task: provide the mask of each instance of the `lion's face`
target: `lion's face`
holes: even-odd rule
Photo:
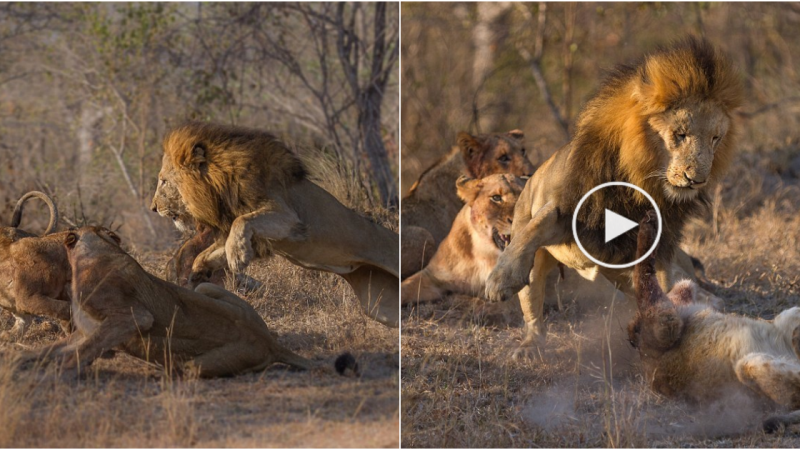
[[[486,240],[494,243],[500,250],[504,250],[510,241],[510,237],[515,205],[525,183],[525,179],[506,174],[496,174],[478,180],[462,176],[457,182],[458,195],[464,200],[471,209],[470,220],[473,228]]]
[[[526,155],[526,150],[523,143],[524,135],[521,130],[513,130],[506,133],[499,133],[474,136],[464,132],[458,134],[458,144],[464,157],[469,172],[473,178],[482,178],[494,174],[510,174],[518,176],[531,176],[536,169]]]
[[[151,209],[163,217],[167,217],[171,219],[177,228],[182,232],[188,232],[192,230],[194,225],[192,217],[178,189],[176,178],[176,174],[174,170],[165,158],[163,165],[158,177],[158,182],[154,196],[151,205]]]
[[[691,105],[672,109],[651,117],[648,122],[662,140],[667,151],[665,165],[662,173],[657,173],[665,180],[664,189],[667,197],[675,201],[686,201],[694,199],[708,183],[715,157],[715,153],[728,132],[730,125],[730,120],[721,107],[711,102],[702,102]]]

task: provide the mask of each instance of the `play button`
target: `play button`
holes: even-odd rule
[[[594,263],[607,268],[620,269],[632,267],[647,258],[656,248],[662,232],[662,217],[659,209],[653,198],[643,189],[630,183],[622,182],[607,182],[594,187],[580,199],[573,214],[572,226],[574,239],[582,253]],[[637,257],[637,233],[630,232],[638,227],[646,212],[655,209],[657,217],[657,232],[655,241],[645,254]],[[645,201],[635,193],[628,191],[632,189],[636,191],[648,201]],[[585,203],[594,195],[598,195],[591,202]],[[601,193],[597,192],[603,189],[609,189]]]
[[[605,209],[605,244],[639,225],[637,223],[628,219],[608,209]]]

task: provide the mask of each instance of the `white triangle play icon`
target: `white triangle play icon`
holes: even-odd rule
[[[608,209],[605,209],[605,244],[628,231],[638,226],[638,223],[628,219]]]

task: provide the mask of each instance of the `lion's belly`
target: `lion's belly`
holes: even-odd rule
[[[359,265],[349,257],[331,249],[322,244],[316,245],[305,243],[300,244],[284,243],[276,243],[272,246],[275,254],[280,255],[295,264],[307,269],[318,270],[335,273],[341,275],[350,273],[357,269]]]
[[[564,244],[546,247],[547,251],[557,260],[569,268],[581,271],[595,268],[597,266],[583,254],[575,243],[571,243],[567,244]]]

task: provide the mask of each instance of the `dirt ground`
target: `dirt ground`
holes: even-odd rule
[[[642,379],[637,355],[626,341],[626,328],[634,307],[605,280],[587,282],[570,270],[563,281],[551,275],[545,317],[548,332],[546,350],[535,360],[514,362],[508,356],[522,338],[522,320],[511,305],[503,305],[508,311],[479,321],[470,311],[481,300],[451,296],[438,302],[404,309],[402,339],[402,447],[797,447],[800,443],[800,426],[767,436],[760,429],[760,422],[777,408],[772,405],[762,405],[749,398],[729,397],[712,404],[694,405],[666,399],[649,390]],[[800,214],[800,171],[790,169],[800,163],[800,150],[794,141],[764,151],[751,149],[740,154],[724,184],[715,192],[709,215],[689,223],[683,247],[704,262],[710,290],[723,299],[726,311],[767,318],[800,303]]]
[[[39,347],[59,337],[58,327],[46,321],[35,324],[22,341],[1,343],[0,374],[0,447],[398,447],[399,410],[398,329],[390,329],[363,316],[347,284],[335,275],[305,270],[278,258],[254,263],[247,273],[264,283],[264,288],[243,297],[253,305],[282,343],[301,355],[321,362],[323,367],[302,373],[277,364],[262,372],[229,378],[205,380],[166,377],[163,369],[151,367],[123,353],[95,363],[82,379],[61,380],[54,369],[37,368],[20,373],[10,369],[14,353],[22,348]],[[350,351],[360,364],[361,376],[340,376],[332,369],[335,358],[344,351]],[[133,253],[149,272],[160,274],[168,255]],[[2,328],[11,326],[11,315],[2,313]]]

